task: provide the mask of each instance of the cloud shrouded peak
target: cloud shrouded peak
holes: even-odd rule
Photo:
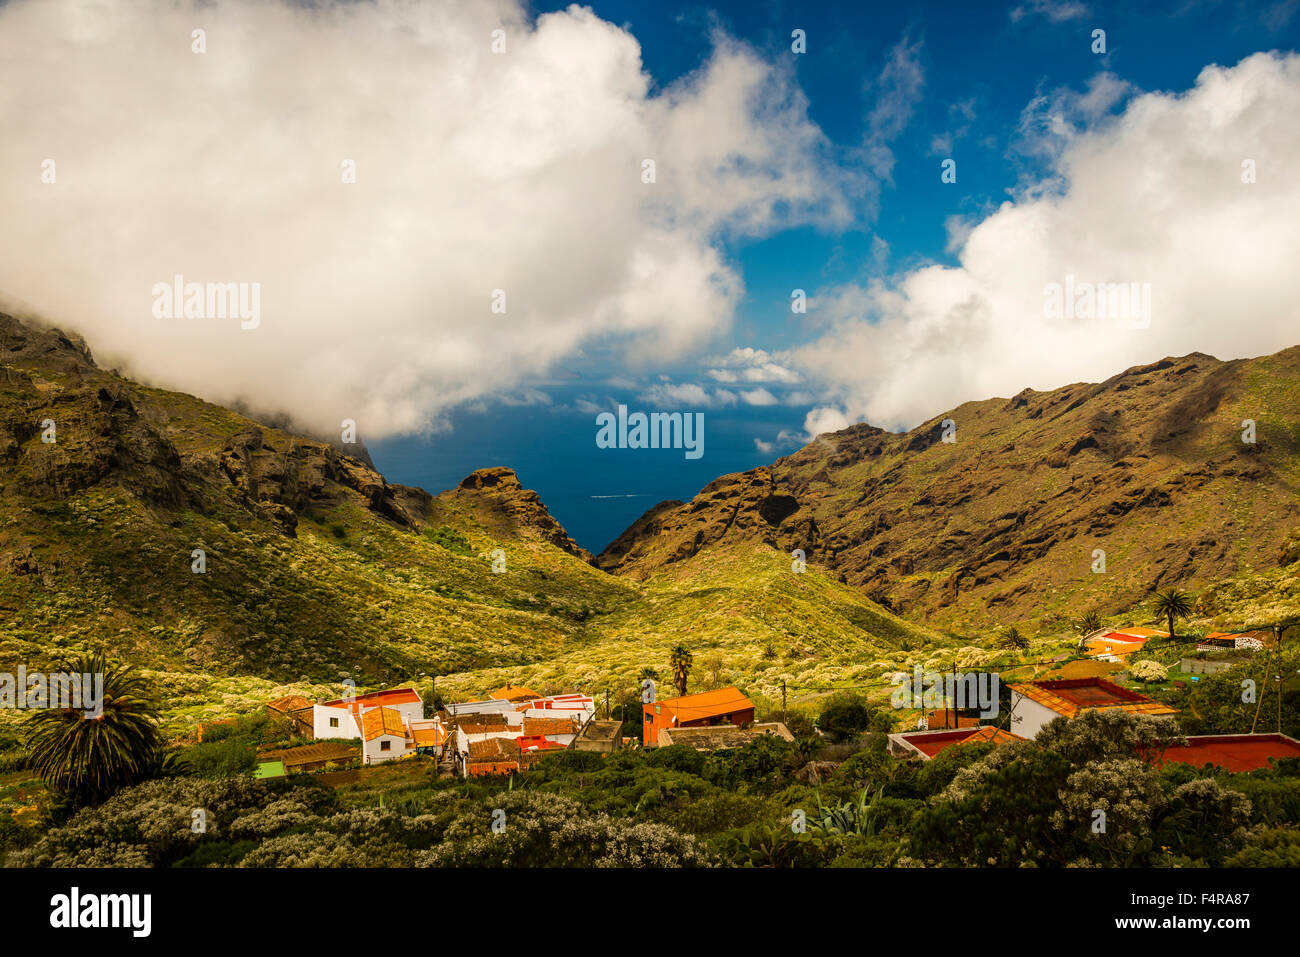
[[[619,339],[638,354],[668,358],[709,341],[729,323],[743,283],[719,251],[720,236],[760,234],[795,222],[844,222],[848,214],[820,132],[787,74],[723,35],[700,70],[662,91],[652,90],[635,38],[578,6],[530,20],[515,2],[369,4],[17,2],[0,7],[0,291],[85,335],[101,357],[149,381],[269,412],[286,412],[308,427],[331,432],[347,416],[369,437],[436,426],[450,406],[516,387],[600,339]],[[244,329],[238,319],[155,317],[155,283],[259,283],[260,323]],[[645,183],[645,160],[654,160],[654,183]]]
[[[1278,119],[1300,116],[1300,55],[1257,54],[1230,68],[1207,66],[1192,89],[1182,94],[1152,93],[1133,97],[1119,115],[1106,114],[1119,92],[1110,77],[1093,84],[1094,103],[1072,111],[1095,119],[1086,129],[1068,123],[1042,129],[1043,154],[1054,157],[1048,188],[1033,188],[960,234],[957,267],[927,266],[890,281],[840,287],[820,296],[813,313],[830,327],[819,338],[783,357],[808,377],[825,385],[834,401],[810,413],[806,427],[812,432],[857,419],[888,428],[909,427],[964,401],[1106,378],[1129,366],[1199,350],[1227,359],[1269,353],[1300,342],[1300,184],[1293,161],[1300,152],[1300,124]],[[1095,306],[1121,285],[1132,292],[1132,305],[1103,317]]]

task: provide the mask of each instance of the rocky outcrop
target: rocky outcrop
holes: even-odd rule
[[[491,467],[477,470],[465,478],[456,489],[444,492],[435,498],[435,505],[448,505],[469,510],[473,518],[484,528],[503,537],[529,539],[548,543],[588,562],[595,561],[590,553],[578,546],[548,510],[536,492],[524,488],[513,470],[505,467]]]

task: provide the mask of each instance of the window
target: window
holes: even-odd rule
[[[387,740],[380,741],[380,751],[386,751],[391,750],[391,742]]]
[[[331,717],[329,720],[329,726],[332,728],[337,728],[339,725],[339,719],[336,717]]]

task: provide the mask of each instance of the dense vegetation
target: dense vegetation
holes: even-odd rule
[[[1300,761],[1288,760],[1269,770],[1235,775],[1177,765],[1159,769],[1143,761],[1179,735],[1171,720],[1093,711],[1072,722],[1059,721],[1031,743],[953,747],[931,762],[899,760],[886,753],[884,735],[868,732],[825,753],[802,754],[798,746],[767,737],[730,752],[704,754],[682,746],[607,756],[565,751],[513,779],[434,779],[431,761],[413,760],[377,768],[363,782],[331,788],[309,775],[264,782],[237,777],[161,779],[130,787],[31,842],[6,825],[9,864],[19,866],[784,866],[1300,866]],[[809,769],[829,767],[825,781],[815,785]],[[204,830],[192,827],[196,808],[204,811]]]

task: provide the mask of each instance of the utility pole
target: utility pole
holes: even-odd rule
[[[957,675],[955,662],[955,658],[952,667],[953,682],[952,685],[952,721],[951,728],[956,729],[958,724],[957,713],[956,691],[957,687]]]
[[[611,716],[610,696],[610,692],[607,688],[604,693],[605,699],[606,720],[610,720]]]
[[[782,723],[785,723],[787,718],[786,710],[787,706],[787,695],[786,680],[782,679],[781,685],[782,689]]]

